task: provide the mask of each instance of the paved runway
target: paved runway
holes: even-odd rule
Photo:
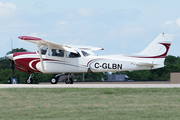
[[[2,84],[1,83],[0,88],[180,88],[180,84],[47,84],[49,85],[45,84]]]

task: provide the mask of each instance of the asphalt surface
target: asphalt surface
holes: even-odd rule
[[[180,88],[180,84],[47,84],[49,85],[45,84],[0,84],[0,88]]]

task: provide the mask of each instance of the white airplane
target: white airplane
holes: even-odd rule
[[[164,61],[169,49],[174,36],[175,35],[166,34],[162,33],[148,46],[141,52],[133,55],[111,55],[97,56],[91,51],[103,50],[103,48],[87,46],[63,45],[47,41],[40,38],[33,37],[27,36],[20,36],[19,39],[27,41],[36,44],[38,48],[38,52],[19,52],[12,54],[7,55],[6,57],[14,61],[15,67],[16,69],[30,74],[30,77],[26,81],[26,83],[32,83],[32,77],[33,73],[57,74],[49,81],[53,84],[56,84],[58,81],[58,77],[63,74],[68,74],[68,75],[65,81],[68,85],[73,83],[73,76],[69,75],[72,73],[76,73],[99,72],[111,72],[124,71],[145,70],[149,70],[164,67]]]

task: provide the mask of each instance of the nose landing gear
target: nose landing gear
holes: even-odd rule
[[[30,75],[26,80],[27,85],[28,84],[32,84],[33,82],[32,77],[35,75],[33,73],[31,74]]]

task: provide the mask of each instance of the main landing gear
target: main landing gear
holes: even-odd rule
[[[33,82],[32,78],[34,75],[35,74],[30,74],[30,75],[26,80],[27,85],[28,84],[32,84]]]
[[[69,74],[67,76],[66,74],[65,80],[64,80],[66,84],[73,84],[74,80],[74,79],[73,75]]]
[[[50,81],[52,85],[53,84],[57,84],[58,81],[60,76],[62,76],[62,74],[58,74],[54,76],[53,76]]]
[[[63,81],[67,84],[73,84],[74,78],[72,74],[64,74],[66,75],[60,74],[58,74],[56,75],[50,79],[51,84],[57,84],[57,83],[60,77],[60,81]]]

